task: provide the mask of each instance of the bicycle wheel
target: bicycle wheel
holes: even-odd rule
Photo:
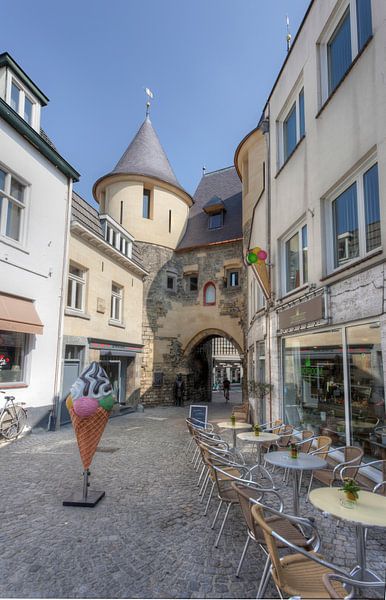
[[[27,419],[25,410],[19,406],[15,406],[13,410],[6,409],[3,414],[0,421],[0,432],[2,436],[9,440],[14,439],[22,432],[26,424]]]

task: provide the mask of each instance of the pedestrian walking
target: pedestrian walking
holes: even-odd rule
[[[231,386],[229,379],[225,378],[223,381],[223,387],[224,397],[226,401],[227,403],[229,399],[230,388],[230,384]]]

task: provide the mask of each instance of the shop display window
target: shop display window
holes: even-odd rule
[[[366,456],[375,459],[386,457],[386,425],[380,326],[377,322],[286,338],[283,343],[283,363],[284,369],[283,386],[284,408],[283,415],[285,421],[300,429],[312,429],[316,435],[328,435],[332,440],[333,446],[354,445],[362,447]],[[347,389],[349,397],[344,397]]]
[[[287,338],[284,343],[284,420],[296,427],[313,430],[316,435],[329,435],[335,445],[343,445],[345,441],[345,417],[344,394],[343,354],[341,330],[337,330]]]
[[[371,456],[375,459],[385,458],[386,446],[385,405],[384,386],[381,343],[381,331],[379,323],[347,327],[347,338],[350,382],[351,438],[351,443],[362,447],[367,455]]]
[[[0,330],[0,385],[3,384],[19,382],[23,382],[25,377],[24,370],[24,360],[25,356],[27,335],[22,333]]]

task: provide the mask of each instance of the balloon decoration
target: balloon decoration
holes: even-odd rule
[[[250,265],[261,262],[265,262],[267,258],[267,252],[259,247],[255,247],[247,252],[247,254],[246,259],[248,264]]]

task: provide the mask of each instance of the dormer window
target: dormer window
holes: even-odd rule
[[[215,196],[208,201],[203,208],[204,212],[208,215],[208,229],[218,229],[222,227],[224,218],[225,206],[221,198]]]
[[[35,112],[36,103],[33,99],[23,87],[16,81],[14,77],[11,77],[11,80],[9,96],[9,103],[12,109],[20,115],[29,125],[34,126]]]
[[[217,229],[222,227],[223,225],[223,211],[209,215],[209,223],[208,225],[209,229]]]

